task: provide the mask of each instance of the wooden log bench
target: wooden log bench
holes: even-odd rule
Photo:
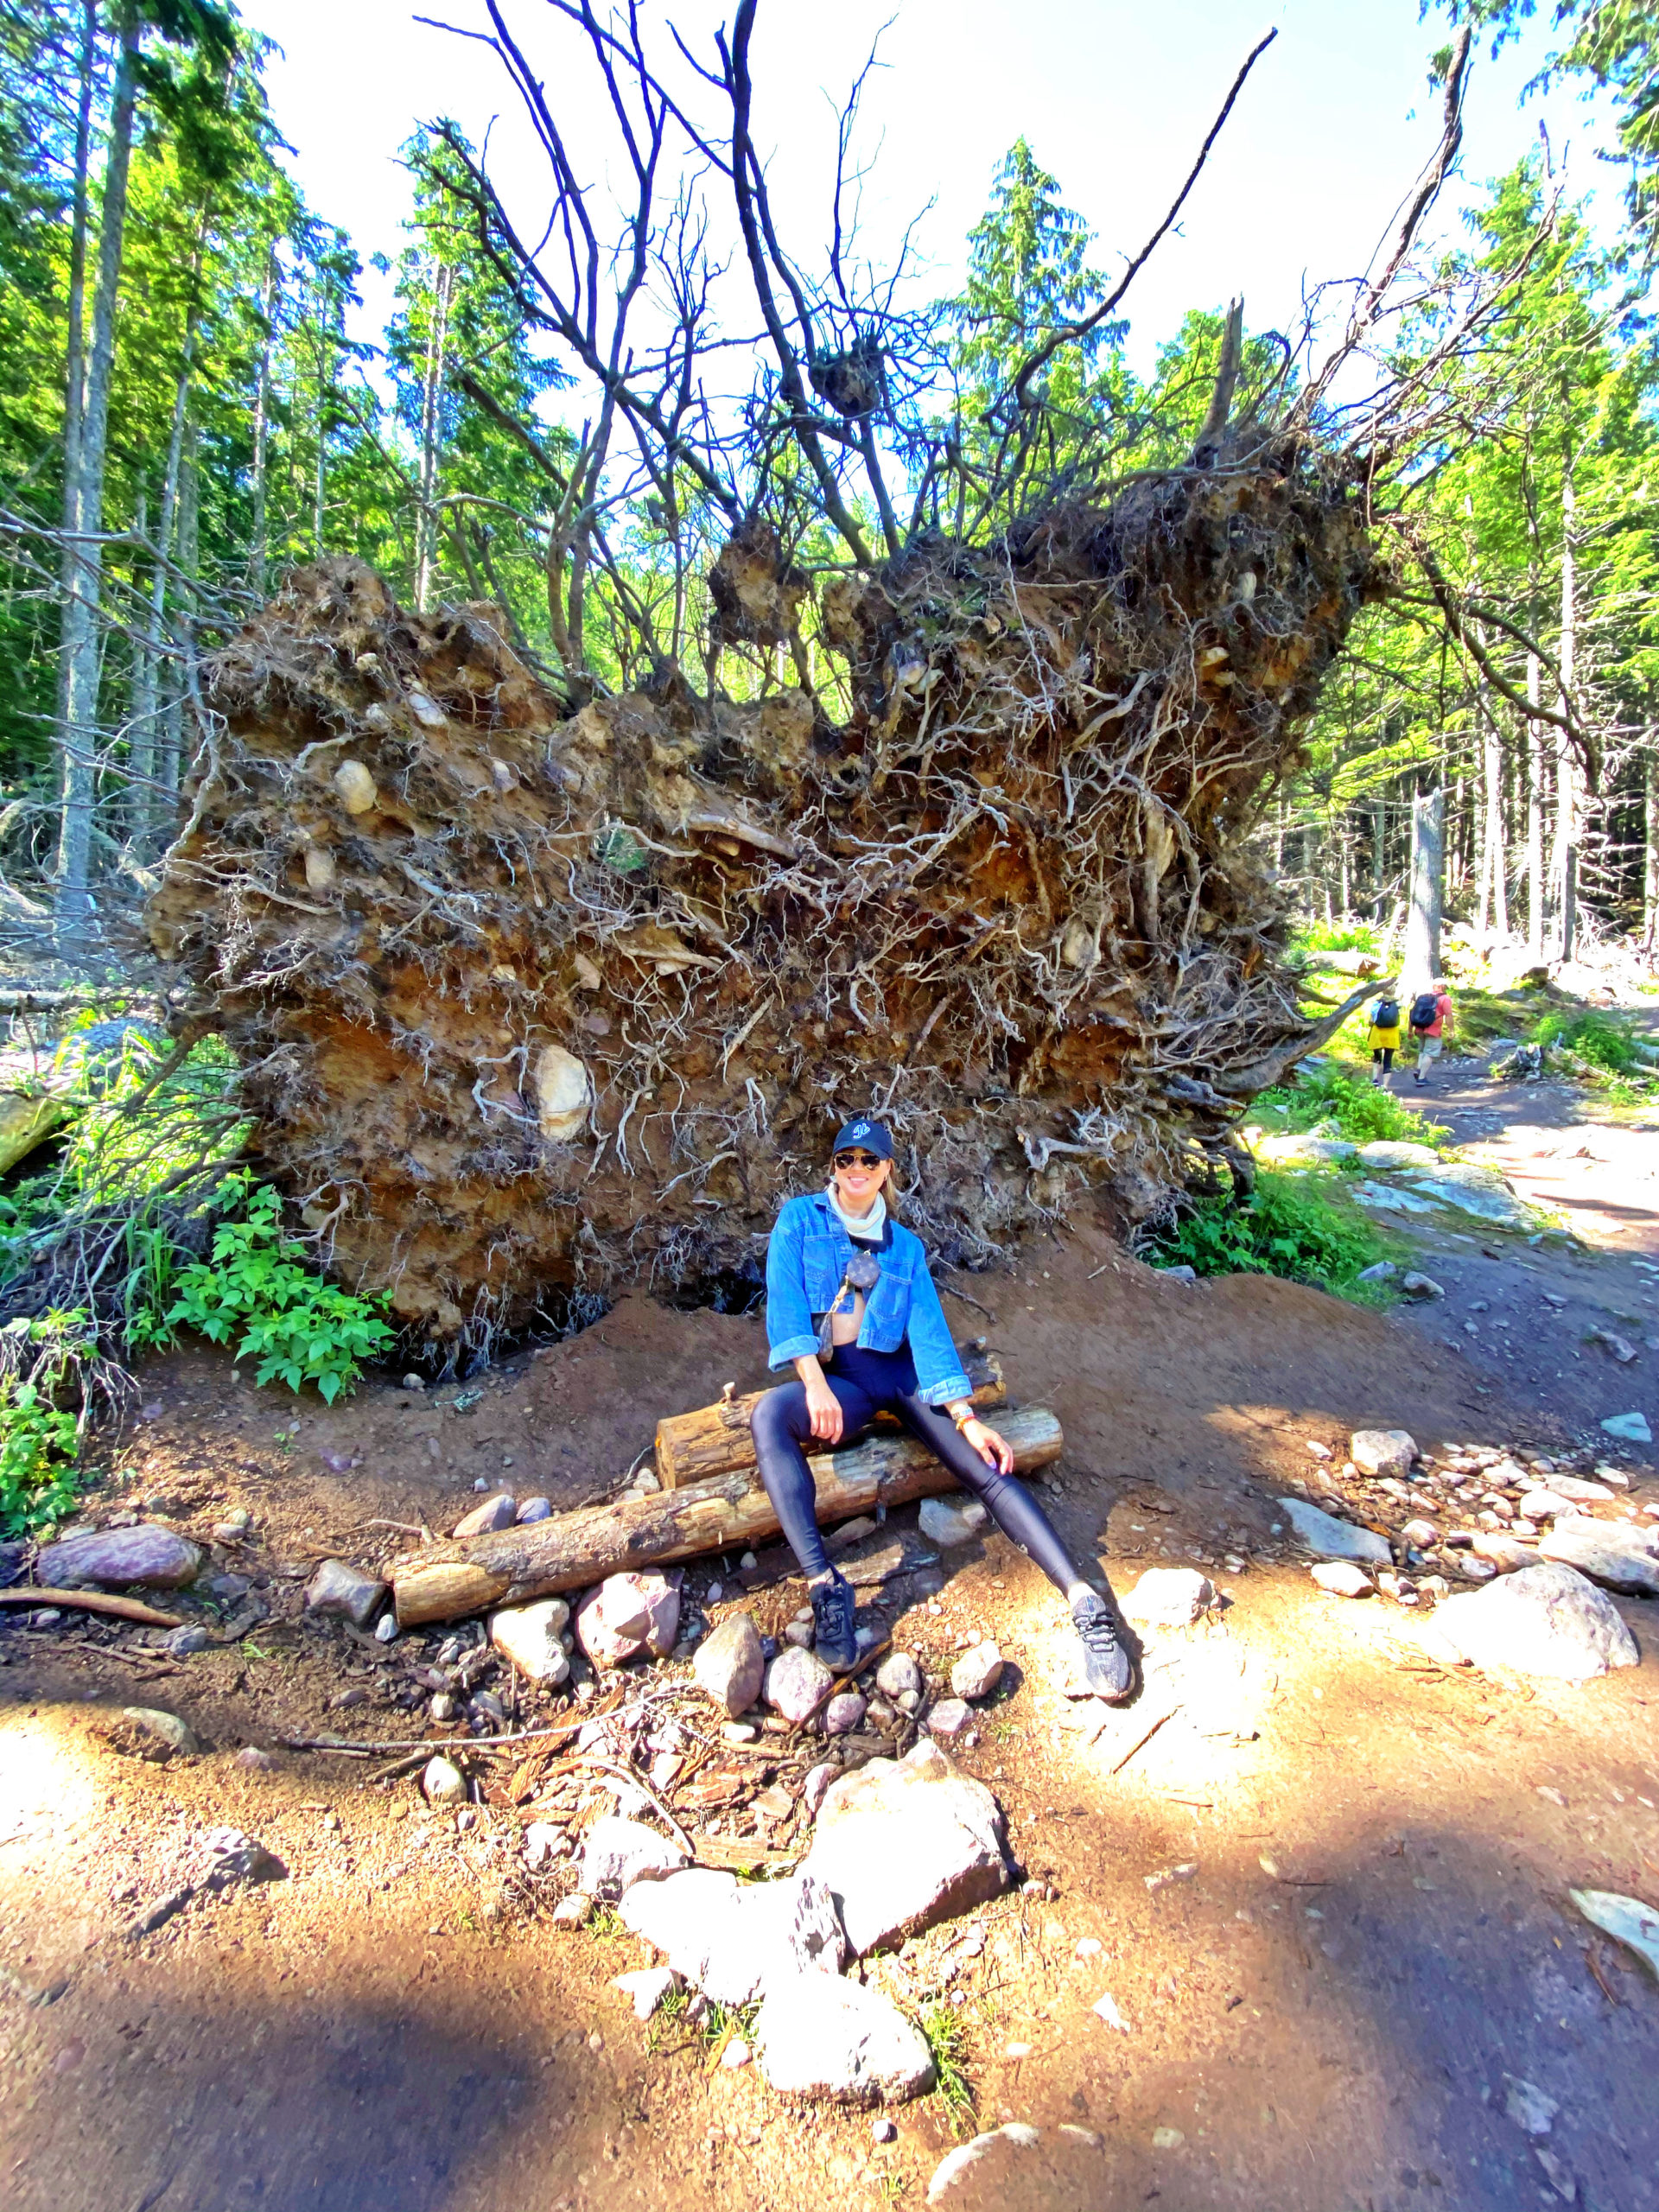
[[[730,1549],[744,1550],[779,1531],[770,1502],[747,1467],[721,1475],[467,1539],[440,1542],[393,1560],[388,1569],[399,1626],[409,1627],[588,1587],[616,1572],[661,1565]],[[810,1456],[819,1522],[826,1524],[954,1489],[956,1478],[924,1446],[901,1431],[870,1434],[858,1446]],[[1018,1471],[1028,1471],[1058,1459],[1065,1441],[1058,1420],[1046,1408],[1027,1408],[999,1415],[996,1425],[1013,1449]]]
[[[685,1414],[666,1417],[658,1424],[655,1440],[655,1470],[664,1491],[744,1470],[753,1474],[757,1466],[750,1418],[764,1391],[736,1395],[729,1383],[721,1402]],[[964,1356],[964,1368],[972,1386],[972,1403],[980,1408],[1002,1405],[1007,1395],[1000,1362],[995,1352],[970,1352]],[[871,1433],[882,1434],[899,1433],[899,1424],[893,1417],[879,1414]]]

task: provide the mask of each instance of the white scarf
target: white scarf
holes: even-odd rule
[[[850,1237],[861,1242],[875,1242],[880,1240],[886,1223],[887,1212],[884,1197],[879,1193],[869,1211],[861,1217],[852,1216],[842,1211],[832,1185],[825,1194],[833,1212]]]

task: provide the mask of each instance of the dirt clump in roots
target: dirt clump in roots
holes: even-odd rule
[[[1299,763],[1299,733],[1356,612],[1388,587],[1354,494],[1304,442],[1243,430],[1213,461],[1135,481],[1111,505],[1056,505],[988,547],[927,538],[870,575],[835,577],[816,602],[823,645],[842,657],[851,713],[832,723],[822,696],[781,684],[740,702],[661,664],[648,688],[567,709],[507,645],[500,616],[482,605],[411,614],[363,563],[341,557],[300,571],[210,667],[211,729],[189,818],[149,912],[153,943],[194,982],[183,1027],[223,1032],[242,1058],[264,1162],[350,1282],[388,1287],[400,1318],[459,1353],[532,1321],[546,1294],[754,1273],[777,1204],[816,1179],[834,1126],[853,1111],[880,1111],[905,1141],[903,1211],[947,1265],[986,1265],[1028,1228],[1097,1192],[1121,1218],[1143,1218],[1229,1140],[1239,1109],[1314,1040],[1279,963],[1282,907],[1250,844],[1262,810]],[[805,585],[763,524],[749,523],[720,575],[720,628],[792,643]]]

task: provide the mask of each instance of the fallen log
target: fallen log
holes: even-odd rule
[[[757,1465],[751,1428],[752,1412],[765,1392],[754,1391],[737,1395],[729,1383],[721,1402],[660,1421],[656,1430],[654,1466],[664,1491],[740,1471],[752,1471]],[[972,1385],[972,1403],[981,1408],[1002,1404],[1007,1395],[1002,1372],[995,1353],[969,1353],[964,1356],[964,1367]],[[896,1431],[898,1424],[887,1416],[877,1415],[881,1433]]]
[[[408,1627],[588,1586],[611,1573],[751,1545],[779,1531],[769,1497],[741,1472],[432,1547],[393,1560],[388,1568],[399,1627]],[[952,1489],[955,1478],[923,1446],[903,1434],[873,1436],[852,1449],[815,1455],[808,1460],[817,1484],[817,1517],[824,1523]],[[1058,1419],[1046,1408],[1030,1408],[1009,1414],[998,1423],[1022,1472],[1057,1459],[1065,1443]]]

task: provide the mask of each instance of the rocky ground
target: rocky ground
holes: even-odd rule
[[[1610,1160],[1573,1244],[1441,1210],[1399,1218],[1398,1262],[1442,1289],[1386,1317],[1267,1280],[1171,1282],[1083,1231],[948,1307],[962,1335],[988,1334],[1017,1401],[1053,1407],[1068,1439],[1045,1493],[1067,1540],[1109,1574],[1139,1622],[1145,1687],[1121,1712],[1077,1699],[1060,1602],[1006,1541],[909,1508],[848,1547],[874,1658],[864,1707],[793,1722],[817,1690],[791,1639],[802,1588],[728,1557],[645,1592],[637,1630],[671,1653],[595,1666],[563,1620],[543,1621],[540,1685],[466,1623],[393,1637],[304,1602],[330,1558],[364,1573],[501,1492],[565,1510],[629,1480],[658,1415],[763,1379],[758,1324],[626,1298],[598,1325],[462,1389],[370,1386],[336,1408],[251,1389],[205,1351],[158,1360],[86,1523],[164,1528],[202,1551],[203,1576],[148,1597],[190,1624],[173,1630],[0,1609],[0,2169],[18,2206],[515,2208],[734,2200],[783,2212],[823,2200],[1192,2207],[1659,2206],[1659,1987],[1634,1950],[1585,1919],[1571,1890],[1659,1898],[1659,1763],[1654,1752],[1653,1455],[1599,1425],[1652,1404],[1636,1255],[1658,1224],[1635,1181]],[[1537,1166],[1576,1188],[1608,1140],[1580,1100],[1497,1097],[1470,1067],[1433,1103],[1577,1140]],[[825,1890],[854,1951],[810,2038],[766,2017],[776,1959],[824,1929]],[[826,2099],[803,2050],[841,2050],[868,2107]],[[741,1681],[742,1616],[773,1646],[772,1704]],[[585,1638],[603,1661],[620,1656],[631,1616],[613,1597]],[[127,1707],[175,1715],[172,1744]],[[788,1926],[738,1926],[758,1898]],[[1637,1355],[1581,1341],[1593,1321]],[[1587,1221],[1618,1200],[1618,1237]]]

